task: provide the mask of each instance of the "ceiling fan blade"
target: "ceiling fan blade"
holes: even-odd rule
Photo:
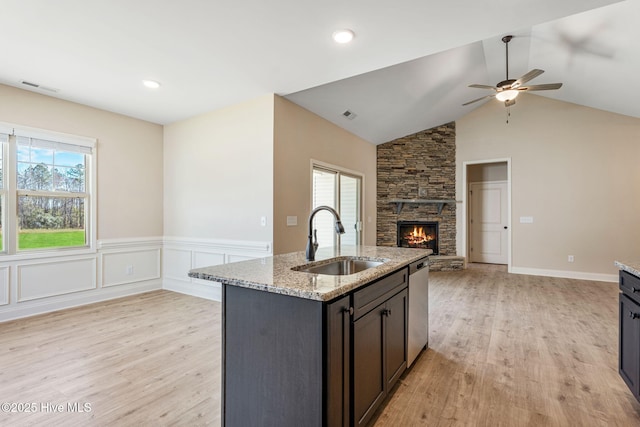
[[[551,83],[549,84],[544,84],[534,85],[523,87],[518,88],[518,90],[525,91],[551,90],[559,89],[564,84],[560,83]]]
[[[511,86],[512,89],[518,88],[523,84],[544,73],[544,70],[537,69],[533,69],[527,73],[516,80]]]
[[[464,106],[477,102],[484,99],[489,98],[495,97],[495,95],[493,94],[491,95],[487,95],[462,104]]]
[[[497,89],[497,88],[493,86],[477,84],[472,84],[467,87],[475,88],[488,89],[498,90]]]

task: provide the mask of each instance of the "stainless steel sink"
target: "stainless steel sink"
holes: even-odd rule
[[[329,275],[349,275],[382,265],[385,261],[381,260],[372,260],[351,257],[347,258],[342,258],[327,262],[320,262],[317,264],[294,267],[291,270],[310,273]]]

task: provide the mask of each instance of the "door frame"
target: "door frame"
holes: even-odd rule
[[[462,199],[461,220],[460,224],[462,229],[461,252],[468,260],[469,258],[470,237],[469,232],[469,217],[468,178],[468,168],[473,165],[497,163],[506,163],[507,167],[507,220],[508,224],[507,243],[507,270],[510,274],[512,271],[512,188],[511,182],[512,182],[511,158],[499,158],[497,159],[492,159],[469,161],[463,161],[462,176]]]

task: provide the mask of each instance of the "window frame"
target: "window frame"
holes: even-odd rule
[[[2,142],[3,156],[3,187],[0,191],[5,203],[2,213],[3,246],[0,252],[0,260],[4,261],[77,255],[94,254],[97,250],[97,139],[7,123],[0,122],[0,133],[9,135],[8,142]],[[56,197],[56,191],[35,192],[31,190],[18,190],[17,185],[17,137],[25,137],[80,147],[90,152],[85,152],[85,192],[69,194],[58,192],[61,197],[79,197],[85,199],[85,245],[79,246],[57,247],[22,250],[18,250],[18,197],[31,193],[38,193],[47,197]]]
[[[359,214],[357,234],[357,245],[362,245],[364,240],[364,233],[365,203],[364,199],[365,189],[365,175],[363,173],[313,159],[311,159],[310,172],[310,209],[313,210],[314,206],[313,200],[314,192],[314,177],[313,179],[314,170],[321,170],[327,172],[336,174],[335,189],[334,188],[335,208],[341,215],[340,196],[340,184],[342,175],[359,180],[359,187],[357,197],[357,201]],[[341,235],[333,233],[334,242],[333,247],[341,247]]]

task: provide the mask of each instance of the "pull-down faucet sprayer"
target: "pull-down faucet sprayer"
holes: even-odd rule
[[[340,234],[344,234],[345,232],[343,225],[342,225],[340,217],[336,210],[328,206],[319,206],[312,211],[309,217],[308,226],[308,240],[306,248],[306,259],[309,261],[315,261],[315,256],[317,241],[314,246],[313,237],[314,233],[313,226],[313,218],[318,212],[322,210],[326,210],[333,214],[335,218],[335,229],[336,233]]]

